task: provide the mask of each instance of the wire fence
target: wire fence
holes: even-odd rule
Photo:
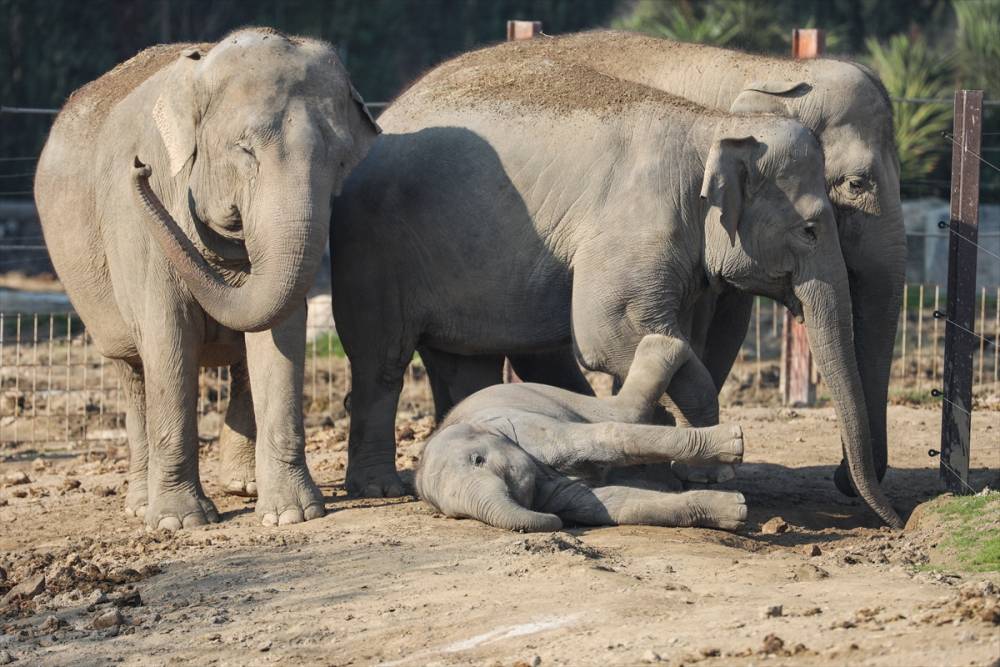
[[[109,442],[124,443],[125,398],[114,364],[100,354],[75,314],[0,313],[0,447],[24,444],[53,449],[92,447]],[[944,294],[939,285],[906,285],[892,372],[891,397],[906,402],[931,400],[931,391],[941,385],[944,322],[933,314],[944,310]],[[776,401],[783,306],[760,296],[755,301],[750,326],[730,383],[734,389],[747,392],[743,402],[772,402]],[[318,425],[345,416],[343,401],[350,387],[350,372],[333,325],[309,327],[305,370],[304,409],[309,424]],[[974,362],[975,398],[982,407],[1000,409],[1000,350],[996,344],[1000,328],[1000,287],[992,290],[981,289],[976,327],[980,342]],[[198,410],[201,437],[206,440],[216,439],[229,401],[231,380],[228,367],[210,367],[200,371]],[[429,408],[430,390],[424,369],[417,360],[406,375],[402,400],[413,408]]]

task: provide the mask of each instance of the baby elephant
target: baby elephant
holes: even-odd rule
[[[682,428],[652,424],[656,406],[675,372],[693,355],[687,343],[660,335],[647,335],[640,343],[635,358],[653,360],[658,369],[633,363],[620,393],[611,399],[600,399],[541,384],[524,383],[491,386],[468,397],[453,410],[426,445],[415,480],[419,496],[447,516],[475,518],[493,526],[510,530],[549,531],[561,529],[563,521],[591,525],[641,524],[667,526],[699,526],[735,530],[744,523],[748,513],[742,493],[700,490],[675,493],[626,485],[601,485],[606,473],[613,468],[674,461],[694,464],[739,463],[743,459],[743,438],[740,426],[726,425],[703,428]],[[643,348],[656,348],[661,354],[643,354]]]

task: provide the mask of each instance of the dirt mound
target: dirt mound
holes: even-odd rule
[[[584,543],[573,535],[566,533],[552,533],[548,534],[531,535],[512,543],[506,544],[499,553],[504,556],[519,556],[527,554],[534,555],[549,555],[558,554],[574,556],[579,556],[585,559],[600,559],[607,556],[602,550]]]

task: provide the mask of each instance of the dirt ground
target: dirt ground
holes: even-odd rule
[[[919,527],[896,533],[878,528],[868,510],[837,493],[830,478],[841,455],[833,409],[724,408],[724,419],[744,424],[748,454],[737,479],[723,485],[746,493],[751,519],[739,535],[710,530],[637,527],[573,528],[552,535],[524,535],[442,517],[415,499],[349,500],[342,487],[346,450],[346,418],[310,430],[308,450],[312,472],[329,498],[326,518],[282,529],[259,527],[248,500],[222,496],[214,478],[219,450],[212,444],[203,448],[202,475],[224,518],[219,525],[175,534],[148,531],[122,513],[126,463],[124,447],[85,456],[40,456],[28,450],[3,450],[0,498],[0,593],[13,588],[0,605],[0,664],[250,665],[254,664],[389,665],[684,665],[1000,665],[1000,582],[996,574],[959,574],[932,568],[941,531]],[[939,439],[939,410],[898,406],[890,408],[891,471],[884,485],[903,514],[938,493],[937,460],[926,455]],[[1000,412],[975,414],[972,485],[1000,487]],[[425,407],[410,404],[399,419],[400,466],[411,470],[433,425]],[[788,529],[773,534],[774,517],[781,517]]]

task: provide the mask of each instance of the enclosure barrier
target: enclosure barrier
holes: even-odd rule
[[[0,448],[29,443],[36,448],[67,449],[91,448],[101,443],[124,443],[124,394],[113,363],[101,356],[75,314],[40,314],[0,313]],[[944,369],[943,360],[944,321],[933,316],[945,308],[944,290],[938,285],[906,285],[892,373],[890,400],[906,403],[932,402],[931,391],[941,386]],[[757,296],[746,339],[724,392],[734,392],[742,401],[779,405],[778,381],[784,307],[773,301]],[[327,325],[308,328],[303,406],[309,424],[319,425],[345,416],[343,401],[350,387],[350,371],[334,327]],[[992,343],[1000,332],[1000,288],[982,289],[977,294],[975,330],[983,335],[974,351],[973,402],[987,410],[1000,410],[1000,351]],[[229,400],[230,377],[227,367],[201,369],[197,406],[203,439],[215,439]],[[418,359],[407,374],[402,401],[425,410],[430,404],[430,389],[422,366]],[[819,401],[829,401],[819,376]]]

